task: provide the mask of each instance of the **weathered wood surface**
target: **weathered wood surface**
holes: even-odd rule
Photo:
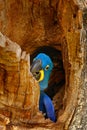
[[[87,128],[87,9],[86,7],[83,11],[83,26],[81,38],[81,43],[82,43],[84,47],[83,46],[84,52],[84,65],[82,73],[81,78],[80,90],[78,98],[78,104],[76,108],[75,113],[70,126],[69,129],[70,130],[79,130],[77,129],[82,130],[86,130]]]
[[[82,78],[83,67],[86,68],[86,64],[84,67],[84,53],[86,47],[86,43],[81,39],[87,36],[83,33],[84,31],[86,35],[86,25],[83,30],[83,19],[82,17],[83,9],[87,7],[86,0],[56,0],[52,1],[48,0],[43,1],[37,0],[28,1],[22,0],[23,1],[11,0],[4,0],[6,1],[1,0],[0,5],[0,31],[7,36],[13,41],[17,42],[18,44],[12,44],[5,36],[4,40],[1,39],[2,44],[7,43],[1,47],[0,51],[0,55],[2,56],[1,60],[5,65],[1,64],[1,74],[0,78],[1,86],[1,108],[7,108],[6,111],[9,110],[6,114],[4,110],[2,114],[1,110],[2,117],[7,121],[3,121],[8,123],[10,118],[14,122],[16,121],[20,123],[20,119],[25,122],[30,121],[30,124],[28,124],[28,127],[20,126],[8,126],[7,129],[12,130],[16,129],[20,130],[21,129],[49,129],[62,130],[66,129],[67,130],[70,124],[71,123],[70,130],[79,129],[80,123],[78,123],[82,121],[82,118],[87,119],[81,114],[85,113],[86,109],[84,109],[85,111],[83,112],[83,106],[81,104],[83,99],[85,105],[86,94],[85,96],[84,94],[86,90],[85,86],[85,82],[83,88],[83,83],[87,77]],[[65,72],[65,81],[66,79],[65,87],[62,88],[64,92],[58,92],[62,93],[60,97],[62,102],[63,107],[61,109],[58,113],[57,118],[57,122],[58,123],[54,124],[49,121],[45,121],[39,112],[39,115],[32,119],[32,113],[37,111],[38,105],[38,99],[39,97],[35,94],[39,95],[38,87],[32,87],[36,85],[36,81],[30,76],[28,79],[28,69],[29,65],[28,64],[27,55],[25,52],[28,52],[32,55],[36,49],[43,46],[49,46],[53,47],[62,52],[63,61]],[[9,111],[14,115],[9,118],[5,118],[10,116]],[[10,49],[10,53],[8,50],[9,42],[11,46]],[[55,95],[54,100],[56,96],[56,102],[59,95]],[[18,49],[14,49],[13,46],[17,46]],[[83,120],[82,124],[86,126],[86,124]],[[80,129],[84,129],[84,126],[82,125]],[[25,51],[21,51],[19,46]],[[29,89],[29,84],[33,84],[31,86]],[[5,129],[5,125],[1,128]],[[81,110],[82,113],[80,111],[77,115],[77,112]],[[28,110],[29,113],[25,114]],[[9,78],[5,78],[5,74],[7,77]],[[29,128],[33,125],[33,128]],[[35,90],[37,93],[34,94]],[[81,107],[79,109],[79,104]],[[79,119],[79,122],[76,121]],[[85,44],[85,48],[84,48],[84,44]],[[4,105],[5,102],[6,107]],[[6,40],[7,42],[3,41]],[[31,106],[28,105],[31,104]],[[56,80],[57,82],[57,77]],[[15,80],[12,79],[17,79]],[[72,119],[72,124],[71,121]]]
[[[37,82],[35,81],[30,72],[30,59],[29,54],[26,54],[26,52],[22,51],[19,45],[11,41],[0,33],[0,114],[9,118],[9,122],[26,122],[30,119],[31,119],[33,115],[35,115],[38,110],[39,91],[39,87]],[[0,118],[2,118],[1,115]]]

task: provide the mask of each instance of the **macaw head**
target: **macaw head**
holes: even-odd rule
[[[48,83],[52,69],[53,69],[53,63],[49,56],[44,53],[39,53],[33,60],[33,62],[31,66],[31,70],[29,71],[31,71],[33,75],[39,83],[40,87],[40,90],[43,90],[47,88],[48,87]]]

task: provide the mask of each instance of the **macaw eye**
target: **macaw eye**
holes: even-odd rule
[[[48,64],[45,68],[45,70],[48,70],[50,66]]]

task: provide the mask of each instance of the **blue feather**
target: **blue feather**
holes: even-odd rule
[[[42,91],[41,90],[40,95],[39,106],[39,110],[43,112],[44,113],[46,113],[45,117],[48,118],[50,118],[54,123],[56,121],[55,114],[55,112],[54,107],[50,98]]]
[[[40,111],[43,111],[41,112],[46,113],[46,117],[53,121],[54,123],[56,121],[55,112],[53,104],[50,98],[50,97],[47,96],[44,91],[48,86],[49,79],[53,68],[53,63],[49,56],[45,55],[47,54],[41,53],[37,55],[34,59],[34,61],[39,60],[41,61],[41,65],[43,66],[41,66],[44,71],[44,79],[43,80],[39,82],[40,88],[40,94],[39,107]],[[49,68],[46,68],[47,67]]]
[[[38,60],[39,58],[42,62],[42,68],[44,71],[44,76],[45,74],[44,78],[45,79],[39,82],[40,86],[40,90],[43,90],[47,88],[48,86],[48,84],[51,72],[52,72],[53,67],[53,63],[49,56],[45,55],[47,54],[41,53],[40,54],[39,53],[35,59],[34,57],[34,60]],[[47,70],[46,71],[46,66],[49,65],[49,69]]]

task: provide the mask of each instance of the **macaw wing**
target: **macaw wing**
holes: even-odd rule
[[[41,111],[43,111],[43,113],[46,113],[47,118],[49,118],[53,121],[55,122],[56,120],[54,107],[52,102],[50,98],[43,92],[41,92],[40,95],[40,102],[39,106]]]

